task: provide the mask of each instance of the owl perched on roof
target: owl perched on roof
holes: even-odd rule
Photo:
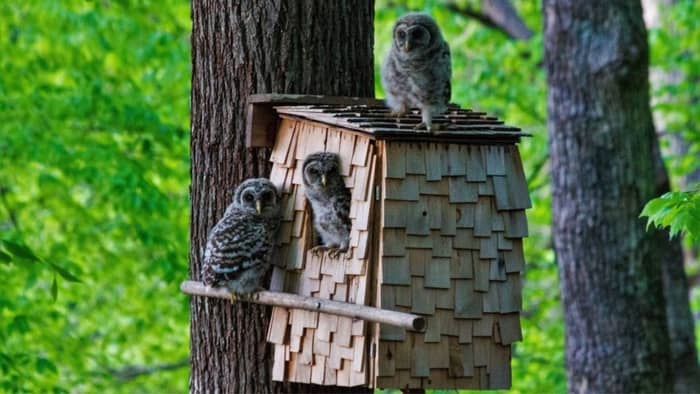
[[[381,69],[381,77],[386,96],[386,102],[394,115],[403,116],[412,106],[421,109],[422,121],[415,129],[426,128],[429,132],[435,129],[432,124],[432,118],[445,112],[451,96],[451,57],[449,47],[435,21],[428,15],[420,13],[409,13],[399,18],[394,26],[392,47]]]
[[[278,191],[269,180],[262,178],[244,180],[235,190],[233,201],[227,208],[221,220],[211,229],[205,249],[202,270],[203,281],[205,285],[226,287],[236,294],[247,295],[262,288],[264,276],[271,266],[271,259],[276,231],[280,222]]]
[[[312,207],[314,227],[321,239],[321,245],[314,247],[313,252],[330,250],[331,257],[337,257],[340,253],[348,251],[351,226],[349,215],[351,200],[351,195],[340,172],[340,158],[336,153],[318,152],[308,155],[303,164],[303,181],[306,196]]]

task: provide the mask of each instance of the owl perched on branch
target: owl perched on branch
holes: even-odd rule
[[[314,228],[323,242],[312,250],[316,253],[325,250],[330,250],[330,257],[337,257],[340,253],[348,251],[351,226],[349,215],[351,200],[351,193],[345,185],[344,180],[340,172],[340,158],[336,153],[318,152],[308,155],[303,164],[303,181],[306,196],[312,207]]]
[[[219,287],[226,287],[236,294],[245,295],[263,289],[263,280],[270,267],[275,235],[280,223],[279,197],[276,188],[269,180],[262,178],[244,180],[235,190],[233,201],[226,210],[221,220],[211,229],[205,248],[202,271],[204,285]]]
[[[445,112],[451,96],[451,57],[449,47],[435,21],[428,15],[420,13],[409,13],[397,20],[393,30],[392,47],[381,69],[381,77],[386,96],[386,102],[394,115],[401,116],[414,106],[421,110],[422,122],[414,128],[419,129],[426,128],[428,132],[435,130],[432,123],[433,117]]]

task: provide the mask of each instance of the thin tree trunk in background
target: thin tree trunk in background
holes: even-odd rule
[[[648,63],[649,54],[641,6],[638,1],[620,0],[544,0],[545,50],[548,84],[548,125],[552,163],[553,219],[554,244],[559,264],[563,303],[565,312],[567,373],[570,392],[668,392],[672,389],[671,356],[663,293],[662,262],[671,246],[663,233],[646,231],[638,215],[645,202],[658,193],[656,166],[653,160],[657,145],[649,104]]]
[[[222,215],[232,196],[231,189],[246,178],[268,175],[267,151],[245,149],[244,142],[246,98],[253,93],[286,93],[364,96],[373,97],[373,1],[304,1],[296,0],[258,1],[192,0],[192,32],[191,222],[190,278],[200,280],[201,255],[208,231]],[[341,391],[337,388],[306,385],[282,385],[271,381],[271,354],[265,340],[269,313],[269,307],[240,303],[232,306],[231,302],[194,296],[191,301],[191,364],[190,391],[194,393],[247,393]],[[348,391],[368,391],[356,388]]]

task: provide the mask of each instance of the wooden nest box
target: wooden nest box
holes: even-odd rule
[[[519,316],[521,308],[521,277],[524,267],[522,238],[528,235],[525,211],[531,204],[517,144],[523,132],[483,113],[453,107],[436,121],[450,122],[446,131],[431,134],[412,130],[421,121],[418,111],[396,120],[378,100],[315,96],[252,95],[248,117],[248,145],[254,147],[271,146],[272,181],[284,193],[283,215],[270,290],[369,305],[425,316],[428,327],[422,332],[322,313],[274,307],[267,338],[274,346],[273,380],[327,385],[376,387],[380,388],[505,389],[511,386],[511,344],[522,339]],[[308,250],[315,245],[310,208],[305,199],[300,170],[304,157],[321,150],[340,154],[345,181],[352,194],[352,227],[349,257],[315,256]]]

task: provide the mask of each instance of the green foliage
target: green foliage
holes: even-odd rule
[[[29,2],[0,2],[0,164],[0,269],[4,282],[0,298],[0,392],[185,392],[187,385],[187,369],[160,373],[122,382],[114,371],[130,366],[176,362],[188,356],[187,299],[177,291],[177,283],[187,275],[189,36],[189,4],[185,1],[65,1],[40,0]]]
[[[668,227],[671,238],[682,232],[690,242],[700,245],[700,190],[688,192],[669,192],[658,198],[652,200],[646,204],[640,216],[648,217],[648,225],[654,225],[658,227]]]
[[[674,6],[662,10],[660,27],[650,30],[650,42],[652,50],[652,58],[653,72],[658,77],[652,78],[654,87],[654,109],[658,119],[657,126],[661,126],[664,132],[678,135],[689,143],[689,150],[683,154],[673,153],[666,156],[672,172],[677,178],[700,168],[700,122],[700,108],[697,104],[700,99],[700,90],[697,85],[700,77],[700,4],[693,0],[678,0]],[[663,140],[668,146],[668,139]]]
[[[652,62],[659,77],[655,79],[654,106],[664,132],[683,140],[688,146],[684,149],[671,149],[673,138],[662,139],[670,153],[666,155],[667,162],[676,179],[683,177],[687,174],[700,171],[700,125],[697,121],[700,117],[700,108],[697,104],[700,99],[700,93],[697,82],[700,78],[700,56],[698,52],[700,40],[700,4],[692,0],[682,0],[662,12],[660,28],[650,30],[650,39],[652,50]],[[648,224],[660,227],[668,227],[672,236],[682,233],[688,244],[700,245],[700,191],[671,192],[652,200],[645,206],[641,216],[648,217]],[[690,186],[681,184],[682,188]]]

